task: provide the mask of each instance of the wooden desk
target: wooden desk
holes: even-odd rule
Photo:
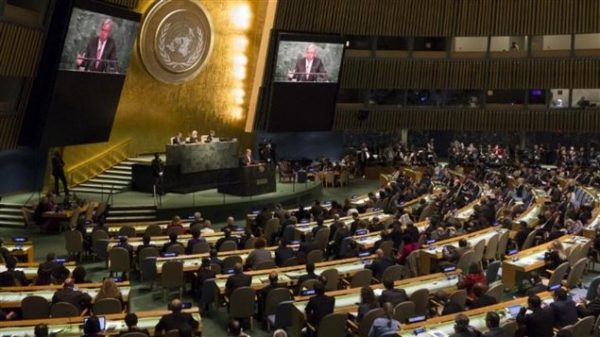
[[[34,246],[32,241],[28,241],[20,243],[21,242],[14,242],[10,241],[1,245],[5,248],[8,249],[11,255],[18,258],[25,257],[26,261],[24,262],[31,262],[35,261]]]
[[[260,290],[269,284],[268,277],[270,273],[274,271],[278,273],[278,279],[279,283],[289,286],[296,286],[298,278],[306,273],[306,265],[297,265],[299,266],[283,267],[270,269],[244,272],[247,275],[252,275],[252,280],[251,287],[256,290]],[[365,258],[352,258],[337,260],[320,262],[315,264],[315,274],[320,275],[323,271],[334,268],[338,271],[340,277],[350,277],[359,271],[364,269],[365,263],[372,262],[375,256],[372,255]],[[216,283],[221,293],[224,293],[225,286],[227,278],[232,275],[221,274],[217,276]]]
[[[200,236],[205,239],[210,246],[214,246],[218,240],[224,236],[224,232],[217,232],[207,235]],[[157,246],[159,249],[166,243],[170,241],[169,236],[153,236],[150,243]],[[128,239],[128,243],[133,246],[134,250],[137,250],[137,247],[143,245],[143,237],[133,237]],[[186,247],[188,240],[192,238],[192,234],[182,234],[178,236],[178,241]],[[109,250],[119,243],[119,237],[114,237],[109,240],[109,242],[107,246],[107,250]],[[232,236],[239,237],[240,233],[236,232],[232,232]]]
[[[517,231],[520,229],[519,224],[522,220],[527,224],[528,228],[533,228],[537,226],[539,222],[539,215],[542,214],[547,197],[546,192],[540,189],[532,189],[535,200],[525,211],[516,218],[513,222],[512,230]]]
[[[454,334],[454,329],[456,314],[452,314],[433,318],[422,322],[411,324],[402,324],[400,330],[397,334],[397,337],[427,337],[432,336],[430,332],[440,331],[447,336]],[[469,324],[482,332],[488,331],[485,321],[486,314],[493,311],[498,313],[500,318],[500,325],[513,319],[509,313],[507,308],[516,305],[527,306],[527,296],[489,306],[461,312],[469,318]],[[537,295],[547,304],[551,303],[553,299],[551,292],[544,292]],[[425,328],[424,332],[417,334],[413,331],[418,328]]]
[[[365,221],[371,221],[375,217],[379,217],[380,221],[384,223],[392,219],[392,215],[384,213],[380,211],[376,211],[372,212],[366,213],[359,215],[359,220]],[[311,230],[317,226],[316,220],[312,222],[296,224],[295,229],[295,238],[299,239],[303,233],[307,235],[313,231]],[[346,217],[342,217],[339,219],[348,225],[350,225],[354,220],[351,215]],[[333,219],[329,219],[323,222],[323,226],[330,227],[333,223]]]
[[[417,290],[427,288],[431,294],[440,290],[447,290],[452,291],[457,289],[458,277],[460,270],[448,274],[442,273],[438,273],[395,281],[395,288],[401,288],[405,290],[408,296]],[[325,294],[335,297],[335,304],[334,311],[337,313],[348,313],[357,311],[360,300],[361,287],[328,292]],[[296,296],[294,306],[304,316],[305,308],[311,296]],[[371,285],[375,292],[378,297],[384,288],[383,284]]]
[[[511,290],[516,286],[517,276],[518,273],[526,273],[545,267],[544,255],[553,242],[548,242],[543,244],[524,250],[504,260],[502,264],[502,280],[505,288]],[[590,241],[586,237],[565,235],[557,239],[561,241],[565,249],[576,244],[585,244]]]
[[[108,224],[108,229],[109,235],[117,235],[121,227],[128,226],[132,227],[136,230],[136,234],[140,236],[144,234],[146,229],[149,225],[156,224],[164,231],[165,231],[170,221],[158,221],[135,224],[131,223],[131,224],[126,223],[112,224]],[[191,222],[182,222],[181,224],[184,229],[189,231]],[[86,234],[90,236],[94,228],[93,226],[86,227]]]
[[[39,266],[40,263],[36,262],[28,262],[24,263],[18,263],[15,269],[20,270],[24,272],[28,280],[32,280],[37,277],[37,273]],[[64,263],[64,266],[72,272],[75,268],[76,267],[75,262],[71,261],[72,262],[68,262]]]
[[[433,245],[425,246],[420,250],[420,259],[421,273],[425,274],[429,273],[433,264],[443,258],[443,247],[449,245],[457,247],[459,246],[459,240],[465,239],[469,243],[470,247],[474,247],[479,241],[484,240],[487,244],[487,241],[497,234],[501,234],[509,230],[497,227],[489,227],[482,230],[454,237],[436,242]]]
[[[83,336],[83,317],[79,317],[55,318],[28,320],[5,321],[0,322],[0,335],[4,336],[21,337],[34,336],[34,329],[37,324],[44,323],[48,325],[49,334],[56,334],[60,336]],[[166,310],[154,310],[152,311],[146,311],[136,312],[138,319],[138,327],[142,329],[148,329],[151,335],[154,335],[154,328],[162,316],[170,312]],[[127,327],[124,321],[125,313],[103,315],[106,319],[106,328],[105,335],[117,335],[121,332],[126,331]],[[183,311],[189,313],[200,323],[196,333],[201,334],[202,328],[202,320],[197,307],[192,308]]]
[[[64,287],[61,285],[49,285],[45,286],[36,286],[14,287],[0,287],[0,308],[21,308],[21,301],[28,296],[41,296],[51,302],[53,296],[56,291]],[[76,287],[83,292],[89,294],[92,299],[93,300],[98,293],[103,283],[87,283],[85,284],[77,284]],[[131,289],[130,282],[120,282],[116,284],[122,292],[124,304],[128,302]]]
[[[156,261],[157,272],[158,274],[162,273],[162,266],[165,262],[170,261],[179,261],[183,262],[183,266],[184,272],[188,272],[197,271],[201,264],[203,258],[208,258],[210,253],[204,253],[202,254],[197,254],[183,255],[171,257],[158,257]],[[254,249],[247,249],[243,250],[237,250],[225,252],[219,252],[218,257],[222,259],[228,256],[237,255],[242,258],[242,263],[245,263],[245,261],[248,256]],[[273,258],[276,256],[274,252],[277,248],[277,246],[265,247],[266,250],[270,251]]]

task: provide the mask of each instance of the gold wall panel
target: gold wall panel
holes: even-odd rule
[[[254,74],[253,70],[260,43],[262,23],[264,19],[265,0],[212,0],[200,1],[211,17],[214,31],[214,41],[212,55],[203,70],[194,80],[179,85],[165,84],[156,80],[146,72],[136,48],[129,68],[112,129],[110,140],[106,143],[73,146],[65,148],[65,159],[68,165],[74,165],[102,150],[131,137],[132,152],[141,153],[164,152],[165,143],[180,130],[185,134],[193,130],[198,130],[201,135],[211,129],[215,130],[218,136],[239,138],[243,145],[249,145],[251,135],[244,132],[248,98]],[[246,30],[239,28],[239,6],[250,9],[249,26]],[[140,0],[137,9],[142,15],[150,8],[153,1],[147,0]],[[235,69],[246,59],[245,71],[241,73]],[[240,97],[240,88],[244,94]]]

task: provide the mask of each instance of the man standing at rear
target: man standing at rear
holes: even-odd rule
[[[60,195],[59,190],[59,180],[61,181],[64,189],[65,195],[69,195],[69,193],[66,176],[65,175],[64,168],[65,164],[59,152],[56,150],[52,159],[52,172],[54,179],[55,189],[55,193],[58,197]]]

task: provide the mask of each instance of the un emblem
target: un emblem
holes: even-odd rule
[[[154,4],[145,16],[142,26],[139,42],[140,56],[147,71],[157,80],[167,83],[182,83],[194,79],[207,62],[211,52],[213,40],[212,26],[209,16],[202,6],[197,1],[183,0],[161,0]]]

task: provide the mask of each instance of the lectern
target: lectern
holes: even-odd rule
[[[240,196],[248,196],[264,194],[276,191],[275,170],[272,165],[261,164],[245,167],[241,167],[222,172],[219,181],[218,192],[228,194]]]

